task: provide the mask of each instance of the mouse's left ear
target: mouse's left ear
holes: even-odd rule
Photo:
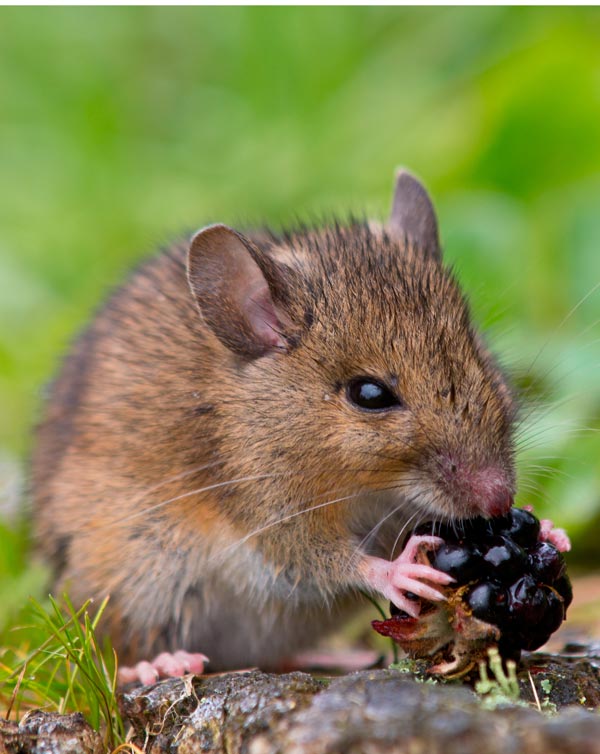
[[[291,323],[283,307],[286,287],[284,271],[251,241],[240,233],[222,224],[202,228],[191,238],[187,262],[187,274],[190,287],[202,316],[220,341],[233,352],[250,359],[272,352],[287,351],[293,338]]]
[[[421,183],[410,173],[402,168],[397,171],[391,212],[386,229],[390,234],[408,238],[427,255],[437,259],[441,258],[437,219],[433,205],[427,192]]]

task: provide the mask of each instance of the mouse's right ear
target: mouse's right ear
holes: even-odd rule
[[[291,325],[280,304],[283,286],[275,263],[265,255],[248,239],[236,231],[222,224],[202,228],[191,239],[187,263],[187,274],[190,287],[203,317],[218,338],[231,350],[248,358],[256,358],[269,352],[289,350],[287,334]]]
[[[416,177],[406,170],[402,168],[397,171],[391,211],[386,230],[391,234],[407,238],[411,241],[427,255],[437,259],[441,258],[437,219],[433,205],[426,190]]]

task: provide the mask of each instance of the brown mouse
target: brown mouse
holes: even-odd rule
[[[251,666],[273,668],[292,653],[310,645],[357,602],[358,590],[371,590],[415,615],[419,608],[404,595],[409,590],[426,599],[441,599],[435,585],[448,583],[449,576],[413,562],[421,541],[413,539],[402,550],[407,531],[422,520],[501,515],[509,509],[515,489],[513,422],[516,406],[505,379],[471,321],[468,306],[453,275],[442,265],[435,210],[419,181],[402,170],[397,177],[391,215],[385,226],[362,222],[244,235],[223,225],[208,226],[141,265],[104,305],[70,351],[52,387],[33,458],[32,479],[37,539],[56,569],[58,590],[67,587],[74,602],[110,594],[105,624],[123,663],[134,663],[167,651],[154,667],[163,672],[182,672],[174,656],[186,667],[201,668],[202,656],[190,662],[174,652],[206,653],[212,670]]]

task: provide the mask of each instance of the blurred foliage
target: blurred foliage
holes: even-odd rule
[[[45,8],[0,8],[0,481],[8,483],[26,456],[45,381],[51,376],[67,343],[109,289],[137,259],[172,236],[211,221],[279,225],[295,218],[358,211],[382,218],[388,210],[394,166],[403,163],[422,176],[437,202],[446,258],[454,264],[495,347],[533,402],[521,440],[521,503],[536,502],[538,513],[553,516],[577,536],[600,516],[599,358],[600,262],[600,10],[592,8]],[[2,579],[15,566],[0,563]]]

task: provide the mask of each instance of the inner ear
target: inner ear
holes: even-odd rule
[[[425,188],[414,176],[404,169],[400,169],[397,173],[391,212],[387,227],[389,233],[409,240],[425,254],[437,259],[441,258],[437,219],[433,205]]]
[[[213,225],[198,231],[191,240],[187,263],[187,274],[190,287],[205,321],[219,339],[231,350],[246,357],[255,358],[271,351],[285,351],[288,347],[286,336],[290,323],[282,309],[275,304],[273,293],[281,283],[278,278],[276,265],[248,239],[236,231],[224,225]]]

